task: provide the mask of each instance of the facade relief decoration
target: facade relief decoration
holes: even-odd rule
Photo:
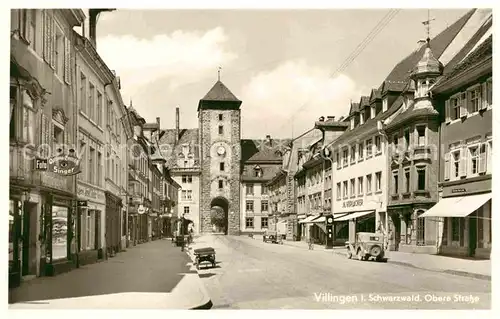
[[[52,111],[52,118],[64,126],[69,120],[68,116],[67,118],[66,116],[63,109],[61,108],[54,108]]]

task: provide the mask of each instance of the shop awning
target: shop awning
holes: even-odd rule
[[[303,220],[299,221],[299,223],[313,223],[311,222],[319,216],[317,215],[312,215],[308,217]]]
[[[313,220],[313,223],[324,223],[326,219],[325,220],[325,216],[321,216]]]
[[[492,193],[490,192],[485,194],[464,196],[454,197],[441,199],[437,204],[418,217],[465,217],[472,213],[492,198]]]
[[[345,221],[361,217],[374,213],[374,210],[371,210],[367,211],[362,211],[349,214],[346,215],[335,220],[336,221]]]

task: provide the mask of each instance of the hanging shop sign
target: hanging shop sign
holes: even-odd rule
[[[52,172],[64,176],[68,176],[75,175],[81,173],[80,164],[80,160],[73,156],[56,156],[46,159],[41,159],[39,158],[35,159],[34,166],[35,170],[46,171]]]
[[[145,207],[142,205],[140,205],[137,210],[138,214],[144,214],[146,211]]]

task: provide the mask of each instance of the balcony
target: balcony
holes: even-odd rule
[[[426,160],[430,159],[431,153],[431,147],[426,145],[416,145],[413,149],[413,154],[412,159],[415,161],[422,160]]]

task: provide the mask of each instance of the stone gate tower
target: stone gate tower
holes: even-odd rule
[[[200,143],[201,178],[200,183],[200,233],[212,232],[211,211],[214,206],[224,209],[226,224],[224,230],[231,235],[239,235],[240,229],[240,184],[241,138],[241,117],[240,108],[242,101],[235,97],[229,89],[219,80],[199,102],[198,108]]]

